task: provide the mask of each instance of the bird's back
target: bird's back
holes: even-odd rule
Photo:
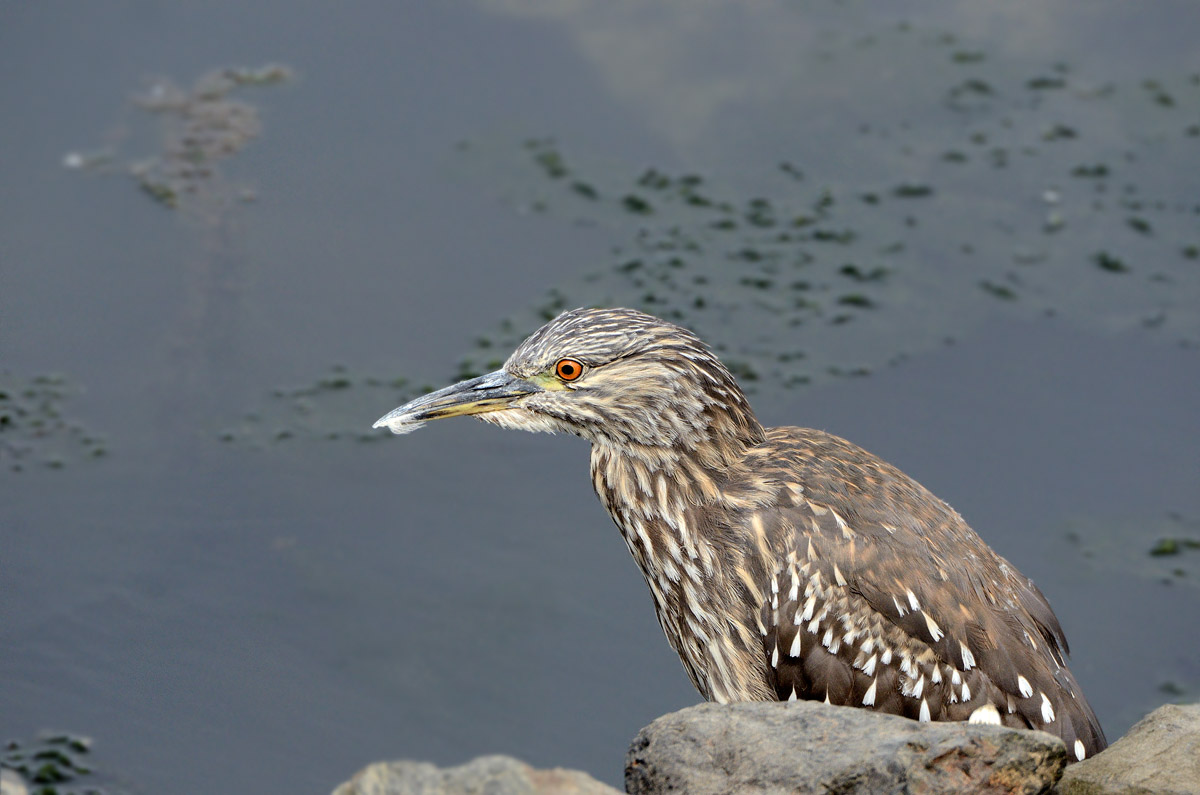
[[[1057,618],[1037,587],[983,542],[951,507],[893,466],[841,438],[814,429],[770,428],[766,443],[750,450],[744,463],[756,482],[773,481],[774,496],[739,518],[743,526],[762,522],[777,563],[761,613],[770,685],[778,698],[828,699],[831,703],[868,707],[921,720],[966,720],[1042,729],[1060,736],[1077,759],[1092,755],[1107,746],[1101,727],[1064,660],[1068,647]]]

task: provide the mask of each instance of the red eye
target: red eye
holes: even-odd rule
[[[555,373],[562,381],[574,381],[583,373],[583,366],[579,361],[569,358],[565,358],[558,361],[555,367]]]

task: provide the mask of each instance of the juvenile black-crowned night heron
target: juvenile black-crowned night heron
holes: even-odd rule
[[[505,428],[576,434],[590,441],[592,483],[646,578],[661,626],[702,696],[718,702],[805,699],[868,708],[921,720],[967,721],[1042,729],[1062,737],[1072,757],[1080,760],[1107,747],[1102,729],[1064,660],[1069,648],[1056,616],[1038,588],[983,542],[954,510],[900,470],[847,441],[822,431],[795,427],[763,428],[731,374],[691,331],[629,309],[578,309],[561,314],[524,341],[498,371],[436,391],[393,410],[374,424],[402,434],[438,418],[469,414]]]

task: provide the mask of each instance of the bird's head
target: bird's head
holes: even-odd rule
[[[374,424],[397,433],[407,433],[430,420],[468,414],[500,426],[532,431],[573,433],[594,443],[629,450],[651,448],[700,455],[719,466],[725,449],[738,453],[763,438],[763,431],[732,375],[691,331],[641,312],[628,309],[577,309],[560,314],[521,343],[500,370],[430,393],[388,413]]]

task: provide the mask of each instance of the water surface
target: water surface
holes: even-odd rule
[[[455,764],[482,753],[513,753],[536,765],[577,767],[618,784],[627,741],[652,718],[698,699],[656,624],[644,583],[589,487],[586,444],[456,421],[395,440],[368,426],[409,393],[487,367],[560,306],[624,303],[676,318],[699,330],[742,374],[763,422],[824,427],[883,455],[931,487],[1048,594],[1072,642],[1073,668],[1112,739],[1157,704],[1200,695],[1200,550],[1150,555],[1163,538],[1200,539],[1199,189],[1200,53],[1191,3],[1009,3],[1000,11],[919,2],[631,6],[602,3],[362,4],[334,9],[315,3],[36,4],[0,14],[0,378],[50,434],[24,419],[0,437],[0,734],[25,742],[47,728],[94,737],[92,759],[112,790],[186,793],[327,791],[371,760],[410,757]],[[138,189],[127,164],[160,153],[172,122],[128,102],[166,77],[185,90],[213,68],[274,63],[294,69],[291,81],[230,92],[256,108],[263,131],[172,210]],[[101,168],[64,169],[63,155],[105,150],[113,159]]]

